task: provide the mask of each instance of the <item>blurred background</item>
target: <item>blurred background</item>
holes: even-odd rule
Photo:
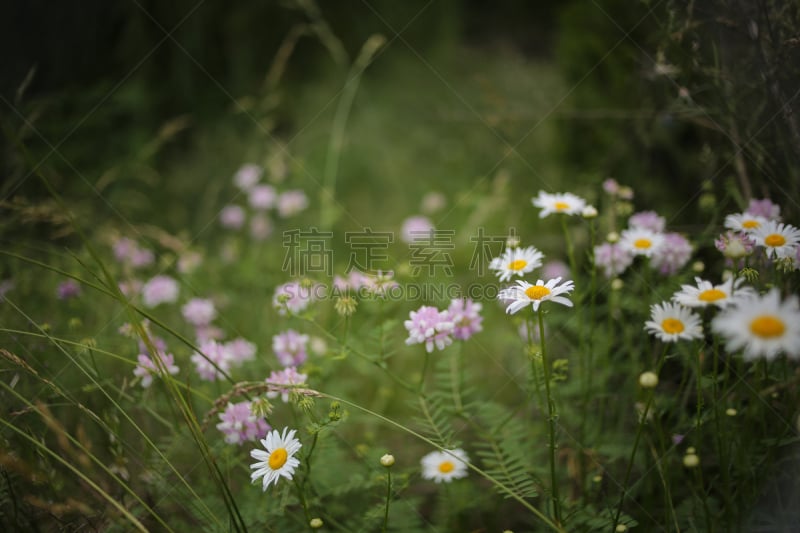
[[[797,198],[800,167],[800,127],[795,109],[800,88],[800,16],[797,2],[764,0],[691,2],[602,0],[544,2],[455,0],[314,2],[307,0],[217,2],[189,0],[71,1],[57,2],[5,2],[0,19],[0,43],[6,52],[0,72],[0,116],[4,125],[2,168],[3,228],[51,236],[55,215],[32,207],[49,196],[34,171],[45,174],[85,220],[100,224],[121,224],[120,212],[133,223],[147,221],[171,231],[200,229],[216,216],[236,169],[245,162],[285,166],[287,182],[306,190],[327,225],[395,224],[416,211],[425,192],[443,192],[449,207],[438,216],[442,225],[452,208],[471,210],[490,196],[498,201],[472,221],[502,228],[533,216],[525,201],[506,206],[507,199],[566,189],[596,200],[601,181],[609,176],[635,188],[638,206],[682,221],[684,232],[708,223],[717,207],[734,211],[750,197]],[[333,174],[333,203],[322,191]],[[787,217],[798,208],[794,199],[785,208]]]

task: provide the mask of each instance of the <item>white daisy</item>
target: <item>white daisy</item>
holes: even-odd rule
[[[788,224],[781,223],[774,221],[768,221],[753,231],[750,235],[757,245],[765,248],[768,256],[774,256],[779,258],[792,257],[796,252],[797,247],[800,242],[800,229]]]
[[[521,276],[526,273],[530,272],[542,265],[543,254],[533,246],[523,248],[506,248],[502,256],[493,258],[489,266],[490,269],[496,271],[500,281],[509,281],[513,275]]]
[[[650,257],[664,244],[664,235],[645,228],[636,227],[624,230],[620,236],[619,246],[633,255],[638,255]]]
[[[797,295],[792,295],[782,302],[778,288],[774,288],[764,296],[756,296],[743,300],[739,304],[720,313],[712,322],[712,330],[724,338],[729,351],[744,349],[744,357],[749,360],[762,356],[770,360],[782,352],[793,358],[800,358],[800,306]]]
[[[696,286],[688,285],[681,285],[681,290],[677,292],[672,296],[672,300],[683,306],[690,307],[700,307],[715,306],[721,308],[727,307],[735,303],[738,298],[749,297],[755,295],[754,289],[748,286],[740,287],[745,278],[730,278],[725,282],[719,285],[714,285],[710,282],[695,276]]]
[[[263,488],[264,492],[271,483],[276,484],[281,476],[291,481],[295,470],[299,464],[299,460],[294,456],[303,445],[295,438],[296,430],[289,431],[288,428],[284,428],[282,434],[275,430],[271,431],[261,442],[266,450],[256,449],[251,451],[251,457],[259,461],[252,464],[251,482],[255,482],[259,478],[263,477]]]
[[[571,215],[580,215],[587,204],[585,200],[571,193],[559,193],[551,194],[539,190],[538,197],[532,198],[533,205],[542,209],[539,214],[539,218],[543,218],[554,213],[561,213]]]
[[[572,302],[568,299],[559,295],[571,292],[574,288],[574,284],[572,280],[566,281],[560,286],[561,276],[548,281],[546,285],[541,279],[534,285],[522,280],[517,280],[517,286],[513,286],[500,291],[497,298],[505,301],[512,300],[505,312],[509,314],[514,314],[529,305],[532,305],[534,311],[538,311],[540,304],[545,301],[552,301],[569,307],[573,306]]]
[[[694,313],[688,309],[676,304],[668,302],[651,305],[651,320],[645,322],[645,330],[654,335],[664,342],[676,342],[680,340],[687,340],[698,339],[702,337],[702,327],[700,318]]]
[[[751,233],[768,222],[768,221],[765,217],[748,213],[744,213],[730,214],[725,217],[724,223],[724,227],[731,230],[746,233]]]
[[[455,479],[466,477],[468,473],[468,465],[469,459],[465,451],[461,449],[452,449],[454,450],[436,451],[432,452],[426,455],[421,459],[422,471],[422,477],[425,479],[431,479],[438,483],[443,481],[448,483]]]

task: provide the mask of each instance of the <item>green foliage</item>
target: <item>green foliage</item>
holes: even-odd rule
[[[176,45],[118,91],[108,81],[46,95],[19,90],[4,121],[0,291],[0,530],[304,531],[314,517],[334,531],[471,531],[758,530],[796,523],[798,464],[798,367],[795,353],[750,360],[712,329],[716,309],[702,312],[703,335],[693,341],[661,342],[643,328],[652,304],[667,300],[697,275],[718,283],[729,266],[713,247],[725,215],[764,195],[781,205],[784,222],[797,223],[797,145],[790,109],[797,82],[797,8],[777,2],[713,2],[706,7],[676,2],[574,2],[519,6],[555,39],[554,62],[510,47],[510,36],[466,48],[457,38],[484,10],[468,4],[379,2],[340,10],[305,0],[279,5],[204,6],[187,24],[210,33],[178,32]],[[475,268],[477,230],[493,238],[485,262],[498,255],[510,234],[571,266],[571,307],[543,302],[544,337],[530,308],[510,317],[497,302],[495,273]],[[691,260],[667,275],[642,258],[608,277],[593,246],[615,242],[633,211],[655,209],[692,244]],[[299,466],[265,490],[251,475],[258,438],[230,444],[218,426],[229,403],[246,401],[274,430],[297,429]],[[328,287],[352,265],[346,233],[367,228],[394,233],[366,285],[346,307],[325,296],[296,311],[275,295],[277,287],[294,278],[305,288]],[[405,320],[423,304],[443,309],[468,289],[480,289],[482,332],[432,350],[406,342]],[[262,181],[278,191],[305,190],[310,206],[292,218],[274,210],[256,211],[229,178],[246,161],[265,171]],[[240,336],[256,345],[256,356],[240,365],[214,355],[180,307],[193,297],[212,299],[219,316],[212,321],[227,341]],[[449,272],[419,267],[419,250],[399,239],[401,220],[423,212],[439,230],[452,230]],[[762,254],[731,270],[757,293],[776,289],[790,308],[800,280],[792,257],[768,262]],[[329,271],[287,272],[288,229],[331,230]],[[538,217],[529,200],[539,189],[579,192],[598,208],[599,217]],[[275,357],[274,337],[290,328],[308,338],[298,368],[306,383],[282,386],[264,381],[285,365]],[[163,36],[137,6],[123,27],[123,57],[136,56],[146,38]],[[177,279],[178,301],[148,306],[135,284],[160,274]],[[426,454],[458,448],[469,456],[468,465],[440,464],[444,482],[435,483],[420,461]],[[271,235],[219,227],[220,210],[234,203]],[[117,257],[122,236],[154,255],[152,264],[135,265]],[[139,355],[158,353],[162,341],[180,369],[173,374],[161,363],[146,376]],[[187,4],[145,5],[159,22],[178,22]],[[600,182],[610,174],[631,185],[631,197],[601,192]],[[448,288],[396,299],[380,292],[395,282],[400,289]],[[80,284],[80,295],[54,297],[66,279]],[[659,375],[658,387],[643,389],[637,379],[645,370]],[[214,96],[193,86],[210,75],[219,76]],[[215,363],[216,380],[201,378],[198,362]],[[520,18],[508,34],[532,27]],[[209,70],[185,62],[186,51]],[[546,277],[543,267],[523,279]]]

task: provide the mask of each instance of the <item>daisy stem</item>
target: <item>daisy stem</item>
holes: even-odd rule
[[[584,385],[584,394],[582,404],[582,414],[579,431],[579,438],[581,443],[586,442],[586,423],[590,417],[588,411],[592,388],[593,367],[593,350],[592,343],[595,321],[596,289],[596,273],[594,253],[594,248],[596,236],[596,226],[594,220],[590,220],[590,252],[589,256],[590,264],[590,287],[589,326],[587,334],[581,337],[581,352],[584,356],[584,365],[582,370]],[[585,485],[587,466],[586,454],[581,453],[579,460],[579,480],[581,492],[585,502],[586,491]]]
[[[528,355],[531,359],[531,366],[533,377],[532,375],[535,390],[539,404],[544,411],[545,405],[539,381],[539,372],[536,359],[533,355],[533,348],[534,344],[533,339],[533,330],[534,324],[533,317],[529,315],[527,318],[527,328],[528,345],[527,347]]]
[[[615,529],[619,523],[619,519],[627,491],[629,481],[639,444],[654,397],[654,388],[648,389],[648,396],[646,404],[640,416],[636,435],[629,459],[622,487],[622,491],[615,515],[612,527]],[[668,345],[665,344],[660,358],[659,359],[655,373],[659,374],[667,353]]]
[[[713,533],[714,529],[710,509],[708,503],[707,492],[704,487],[702,472],[702,467],[698,465],[697,467],[693,469],[695,472],[695,478],[700,494],[700,498],[702,502],[705,517],[706,527],[707,527],[706,532]]]
[[[385,509],[384,514],[384,518],[382,530],[383,533],[387,531],[389,516],[389,510],[391,498],[391,489],[392,485],[391,476],[391,469],[387,469],[387,488]]]
[[[715,336],[713,344],[713,379],[712,383],[713,413],[717,450],[723,482],[723,497],[727,518],[730,518],[732,507],[731,499],[730,476],[727,465],[726,451],[723,442],[723,438],[720,421],[720,406],[718,405],[721,400],[719,392],[718,377],[718,361],[719,357],[718,340]]]
[[[295,485],[297,492],[299,498],[305,514],[307,524],[311,519],[312,518],[308,507],[303,488],[297,479],[295,479]]]
[[[544,334],[544,326],[543,311],[541,307],[538,311],[538,318],[543,371],[548,408],[548,420],[551,482],[551,496],[553,508],[553,516],[556,523],[560,525],[562,523],[556,471],[556,457],[555,426],[557,415],[556,408],[550,388],[550,371],[546,354],[546,344]]]
[[[696,401],[696,414],[695,427],[699,429],[701,422],[701,414],[704,403],[702,385],[702,363],[701,358],[703,354],[701,350],[693,357],[695,360],[697,396]]]
[[[565,239],[567,246],[567,251],[570,268],[573,278],[578,275],[574,254],[574,248],[566,220],[566,215],[562,215],[561,217],[562,228],[564,233]]]

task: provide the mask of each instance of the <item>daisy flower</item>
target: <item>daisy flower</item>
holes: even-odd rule
[[[630,228],[625,230],[621,233],[619,243],[622,249],[627,251],[635,256],[639,255],[648,257],[652,257],[656,252],[664,243],[664,238],[663,234],[647,229],[641,228]]]
[[[724,227],[737,232],[750,233],[761,227],[768,221],[765,217],[755,214],[746,212],[744,213],[730,214],[725,217],[724,223]]]
[[[543,218],[554,213],[561,213],[571,215],[580,215],[586,205],[586,201],[579,197],[571,193],[559,193],[551,194],[539,190],[538,197],[532,198],[533,205],[542,209],[539,214],[539,218]]]
[[[735,304],[737,298],[753,296],[755,291],[749,286],[739,288],[745,278],[730,278],[722,284],[714,285],[708,281],[695,277],[696,286],[688,285],[681,285],[681,289],[672,296],[673,301],[685,307],[702,307],[715,306],[719,308],[725,308]]]
[[[739,304],[720,313],[712,322],[712,330],[724,338],[729,351],[743,349],[745,359],[751,360],[762,356],[768,359],[774,358],[778,353],[783,352],[794,358],[800,357],[800,306],[797,295],[792,295],[782,302],[778,288],[774,288],[766,294],[742,300]]]
[[[764,247],[768,256],[774,256],[778,258],[792,257],[796,252],[796,248],[800,243],[800,229],[788,224],[781,223],[774,221],[768,221],[750,233],[757,246]]]
[[[285,427],[281,433],[274,429],[260,441],[265,450],[257,449],[251,451],[251,457],[258,462],[251,464],[251,483],[263,477],[262,491],[266,491],[270,484],[276,484],[281,476],[292,481],[294,472],[300,463],[298,459],[294,457],[303,445],[295,438],[296,430],[289,430]]]
[[[461,449],[452,449],[454,450],[436,451],[432,452],[426,455],[421,459],[422,473],[422,478],[432,480],[437,483],[444,482],[448,483],[455,479],[466,477],[468,473],[468,468],[467,464],[469,459],[465,451]]]
[[[654,335],[664,342],[676,342],[680,340],[690,340],[702,337],[702,328],[700,318],[690,310],[670,302],[651,305],[651,320],[645,322],[645,330]]]
[[[428,353],[433,352],[434,346],[440,350],[451,344],[453,340],[451,336],[455,326],[448,312],[439,310],[431,306],[421,306],[418,310],[410,312],[410,319],[403,323],[410,335],[406,340],[407,345],[424,343]]]
[[[532,271],[542,265],[543,254],[533,246],[523,248],[506,248],[502,256],[498,257],[492,259],[489,265],[490,269],[495,271],[501,282],[509,281],[513,275],[521,276]]]
[[[573,281],[569,280],[560,285],[559,284],[562,278],[558,277],[548,281],[546,285],[541,279],[534,285],[522,280],[517,280],[517,285],[500,291],[498,295],[498,299],[511,301],[506,310],[506,314],[514,314],[530,304],[536,312],[543,301],[552,301],[569,307],[573,306],[572,302],[568,299],[559,295],[569,293],[574,289],[574,285]]]

